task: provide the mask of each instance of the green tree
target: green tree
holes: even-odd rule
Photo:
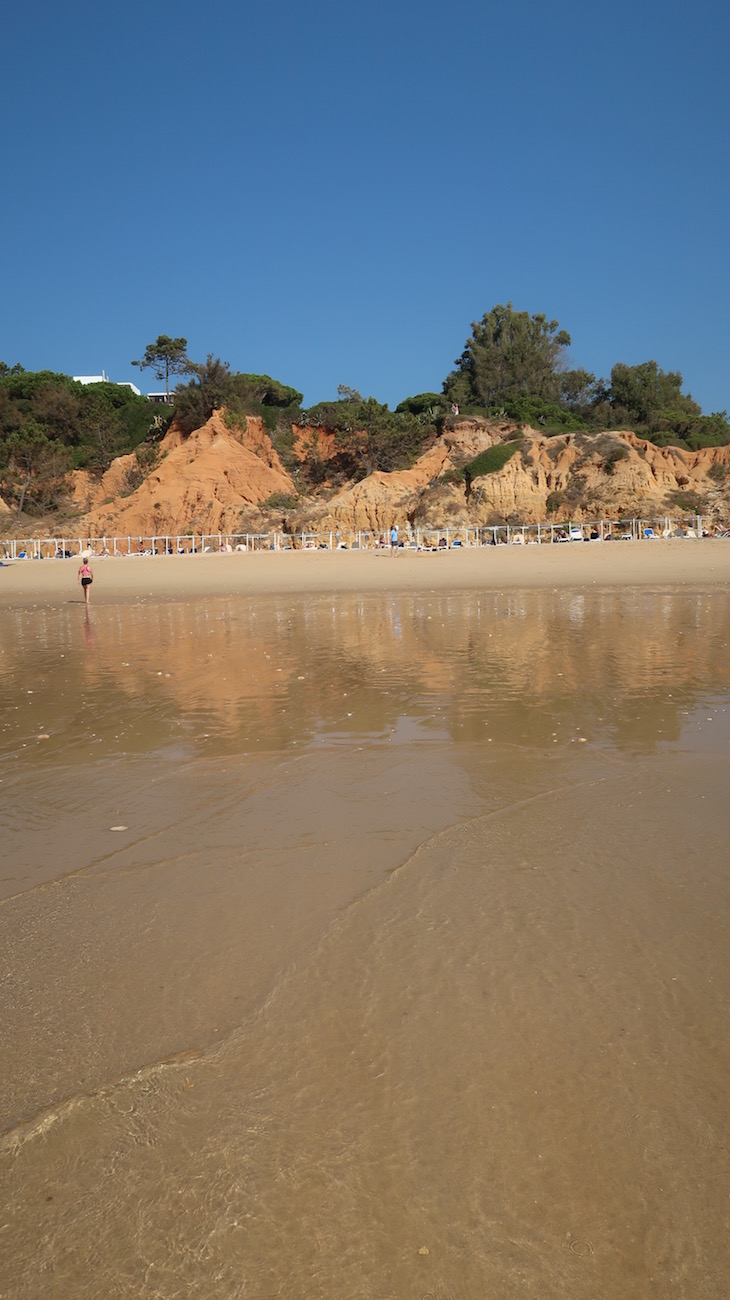
[[[171,375],[191,373],[195,368],[187,355],[187,341],[184,337],[175,338],[165,335],[159,335],[154,343],[147,344],[143,359],[133,360],[131,364],[142,369],[151,368],[158,379],[165,381],[166,395],[169,399],[169,383]]]
[[[586,419],[580,414],[578,409],[539,397],[525,397],[506,401],[503,408],[504,414],[509,420],[551,433],[582,429],[586,428]]]
[[[429,430],[410,412],[395,413],[372,397],[365,399],[351,389],[353,396],[337,403],[335,408],[339,410],[339,420],[335,431],[337,443],[344,455],[345,467],[359,478],[377,471],[389,472],[409,466],[422,449]]]
[[[444,395],[430,392],[426,392],[408,397],[399,403],[395,410],[396,414],[410,413],[415,416],[423,423],[429,423],[436,425],[445,417],[447,410],[447,403]]]
[[[300,418],[305,425],[322,428],[333,434],[338,453],[335,459],[337,471],[349,477],[361,478],[375,471],[389,471],[404,468],[411,464],[433,432],[433,426],[409,411],[391,412],[386,404],[380,404],[372,397],[364,399],[357,390],[340,384],[338,401],[320,403],[302,413]]]
[[[38,497],[41,508],[46,509],[52,504],[60,483],[70,468],[70,453],[58,440],[49,439],[42,427],[30,419],[21,429],[11,434],[5,441],[3,458],[10,472],[11,485],[16,492],[18,517],[22,514],[30,491]]]
[[[128,386],[105,383],[85,387],[81,397],[81,417],[74,446],[74,462],[76,467],[83,466],[96,469],[106,469],[114,457],[128,453],[145,440],[152,431],[156,422],[165,423],[159,407],[152,407],[146,398],[138,397]]]
[[[211,416],[214,410],[219,409],[225,405],[231,373],[228,363],[209,354],[204,364],[197,364],[190,366],[195,377],[186,385],[178,389],[175,399],[175,418],[186,435],[203,426]]]
[[[113,457],[131,450],[148,435],[152,421],[152,409],[147,399],[134,394],[130,387],[107,382],[90,385],[81,385],[68,376],[47,372],[20,372],[0,374],[0,446],[12,433],[23,429],[29,421],[39,428],[49,440],[58,442],[70,449],[74,467],[106,468]]]
[[[74,392],[70,388],[51,379],[43,382],[35,389],[30,400],[30,410],[33,418],[50,433],[66,445],[72,445],[75,440],[75,434],[79,427],[81,410],[81,395]]]
[[[216,409],[225,409],[228,422],[237,425],[244,424],[246,415],[255,415],[262,418],[270,434],[298,419],[302,394],[267,375],[232,373],[228,364],[209,354],[205,363],[190,366],[194,377],[187,385],[178,387],[175,396],[175,419],[186,435],[202,426]]]
[[[242,400],[266,407],[281,409],[300,408],[303,395],[295,389],[265,375],[239,373],[232,376],[230,388],[240,395]]]
[[[472,332],[456,365],[457,369],[448,375],[442,387],[448,400],[466,408],[482,407],[489,411],[521,397],[541,397],[549,401],[559,401],[561,394],[560,372],[563,367],[565,352],[571,341],[567,331],[561,330],[556,320],[548,320],[545,315],[517,311],[510,304],[496,306],[479,321],[472,324]]]
[[[600,389],[600,385],[594,374],[581,368],[564,371],[560,377],[561,402],[571,409],[581,413],[589,411],[595,402]]]
[[[614,411],[626,421],[647,425],[656,413],[662,411],[672,411],[688,416],[699,416],[702,408],[689,396],[681,393],[683,380],[680,372],[664,372],[658,366],[656,361],[652,360],[634,366],[618,363],[612,367],[608,400]]]

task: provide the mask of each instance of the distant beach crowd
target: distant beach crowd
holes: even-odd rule
[[[709,518],[694,516],[687,518],[600,520],[589,523],[498,525],[433,529],[406,526],[393,538],[394,528],[380,532],[367,530],[331,530],[326,532],[290,534],[278,531],[256,534],[230,534],[226,533],[83,538],[8,538],[0,543],[4,560],[60,559],[92,556],[96,558],[204,554],[243,554],[259,551],[436,551],[487,546],[622,542],[675,538],[697,539],[730,536],[730,530],[716,527]]]

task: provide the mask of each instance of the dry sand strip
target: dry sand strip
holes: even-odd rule
[[[95,575],[91,606],[151,599],[180,600],[232,595],[270,595],[315,592],[522,589],[549,587],[674,587],[730,584],[730,539],[664,539],[650,541],[456,549],[441,553],[329,551],[108,558],[91,560]],[[0,607],[20,607],[41,601],[54,605],[83,600],[76,576],[79,560],[4,561],[0,565]]]

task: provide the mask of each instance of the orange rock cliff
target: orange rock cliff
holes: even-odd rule
[[[248,416],[244,430],[230,428],[219,410],[199,429],[186,438],[174,423],[151,456],[152,466],[145,474],[135,454],[116,459],[101,478],[79,470],[73,476],[73,503],[80,516],[75,527],[87,535],[179,535],[189,531],[237,533],[285,528],[289,531],[365,530],[382,531],[393,522],[431,527],[488,525],[506,521],[529,524],[549,520],[676,516],[699,510],[718,524],[730,520],[730,446],[691,451],[675,447],[661,448],[631,433],[572,433],[548,437],[532,429],[475,420],[454,421],[432,441],[409,469],[388,473],[378,472],[336,488],[326,481],[313,495],[299,495],[297,467],[312,453],[326,463],[335,453],[334,437],[325,431],[295,428],[290,472],[283,464],[259,418]],[[518,437],[520,446],[500,471],[474,478],[469,486],[447,475],[493,445]]]

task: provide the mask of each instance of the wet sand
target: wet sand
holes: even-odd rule
[[[88,613],[65,588],[7,593],[0,619],[2,834],[0,929],[5,981],[1,1006],[0,1296],[153,1296],[430,1298],[724,1296],[727,1291],[728,950],[727,793],[730,770],[730,619],[723,543],[658,544],[651,580],[622,589],[566,547],[532,568],[537,589],[479,586],[470,556],[453,555],[477,585],[422,587],[415,565],[443,575],[452,556],[232,556],[99,562],[97,602]],[[330,593],[363,560],[363,573],[400,572],[405,589]],[[304,597],[271,579],[311,560]],[[674,571],[703,562],[684,590],[671,590],[666,564]],[[53,583],[72,562],[30,565]],[[223,587],[210,595],[205,572]]]

